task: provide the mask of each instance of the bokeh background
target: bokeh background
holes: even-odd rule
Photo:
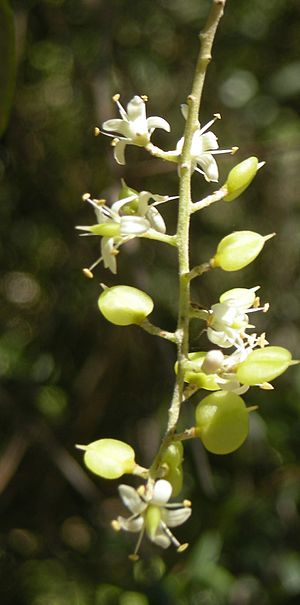
[[[119,91],[125,104],[135,94],[149,95],[148,115],[162,115],[173,125],[171,134],[156,132],[153,141],[170,150],[182,134],[183,122],[179,107],[189,92],[198,46],[198,33],[208,11],[210,0],[16,0],[12,5],[16,31],[17,79],[8,126],[0,141],[1,316],[0,361],[1,386],[0,425],[0,600],[2,605],[286,605],[300,603],[300,534],[299,511],[300,485],[300,372],[296,366],[275,382],[275,391],[266,393],[254,388],[245,397],[249,404],[259,404],[259,413],[253,413],[250,437],[239,451],[225,458],[206,454],[199,443],[187,443],[185,457],[185,485],[183,496],[193,499],[193,519],[177,531],[179,538],[190,543],[190,549],[180,556],[171,549],[165,553],[144,542],[141,561],[134,565],[126,558],[133,547],[132,536],[113,534],[108,522],[120,511],[116,482],[105,482],[87,472],[74,445],[110,435],[133,444],[140,464],[147,465],[156,450],[165,422],[173,381],[174,350],[171,345],[136,329],[109,326],[96,309],[101,284],[127,283],[145,289],[155,300],[154,322],[171,330],[176,323],[176,256],[165,245],[136,240],[121,249],[117,278],[100,267],[90,282],[81,273],[99,254],[97,239],[79,238],[74,225],[93,223],[93,211],[80,200],[83,193],[115,200],[121,176],[130,186],[163,194],[177,194],[177,177],[173,167],[148,157],[144,151],[129,148],[124,170],[114,164],[108,138],[92,136],[94,126],[115,115],[111,96]],[[277,232],[254,264],[237,273],[215,272],[193,283],[193,299],[203,305],[213,304],[224,289],[261,285],[261,300],[272,302],[269,314],[257,319],[260,330],[266,330],[271,343],[288,347],[296,358],[300,358],[300,98],[300,1],[229,0],[214,46],[214,60],[209,68],[201,113],[203,124],[219,111],[223,119],[214,127],[221,147],[240,146],[238,156],[220,158],[221,183],[234,163],[254,154],[267,163],[247,193],[231,204],[218,204],[193,217],[191,254],[194,264],[210,259],[220,238],[235,229],[251,229],[263,234]],[[192,324],[191,350],[208,346],[198,324]],[[196,175],[193,182],[195,200],[214,190]],[[176,228],[176,202],[163,209],[170,233]],[[12,60],[2,61],[1,82],[12,81]],[[182,425],[192,425],[194,403],[187,404]],[[10,95],[0,107],[7,114]]]

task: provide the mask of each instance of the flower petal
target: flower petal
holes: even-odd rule
[[[114,157],[116,161],[119,165],[124,165],[126,164],[125,157],[125,150],[127,143],[127,141],[121,140],[120,139],[115,143],[114,150]]]
[[[127,105],[127,112],[128,120],[130,121],[141,120],[146,122],[146,114],[145,103],[142,99],[142,98],[137,95],[135,95],[129,102]]]
[[[200,136],[202,140],[202,147],[203,151],[205,151],[214,150],[219,148],[216,135],[212,132],[210,131]]]
[[[170,132],[171,128],[168,122],[164,119],[158,116],[153,116],[148,118],[147,117],[146,123],[147,121],[147,129],[153,132],[154,129],[159,128],[164,130],[168,132]]]
[[[216,162],[212,155],[206,152],[201,154],[197,157],[197,162],[203,170],[206,180],[209,181],[217,182],[219,176],[217,163]]]
[[[119,133],[125,136],[127,136],[128,130],[128,122],[125,121],[121,119],[111,119],[106,121],[102,124],[102,128],[107,131]]]
[[[132,518],[128,518],[128,519],[121,516],[119,516],[117,520],[120,525],[120,528],[126,531],[137,533],[141,531],[143,527],[144,523],[144,521],[143,517],[139,515],[138,517]]]
[[[104,267],[110,269],[112,273],[116,274],[117,272],[117,268],[116,257],[114,253],[113,255],[114,249],[114,238],[112,237],[108,238],[106,237],[102,237],[101,242],[101,254],[103,258]]]
[[[154,206],[150,206],[147,211],[146,216],[149,221],[151,227],[157,231],[161,233],[165,233],[166,231],[166,226],[163,218],[159,212]]]
[[[129,204],[133,201],[138,197],[136,194],[133,194],[125,198],[118,200],[112,204],[111,208],[111,212],[116,214],[117,215],[118,215],[123,206]],[[120,217],[117,218],[120,219]]]
[[[148,209],[148,205],[149,201],[152,196],[151,192],[145,191],[141,191],[138,196],[138,214],[141,216],[145,216],[146,213]]]
[[[207,330],[207,336],[210,342],[219,346],[223,348],[228,348],[232,347],[232,343],[228,341],[228,339],[227,334],[223,331],[218,331],[211,329],[213,328],[208,327]]]
[[[156,533],[152,538],[149,536],[152,542],[165,549],[169,547],[171,544],[171,539],[164,533],[162,529],[158,529]]]
[[[168,527],[174,527],[183,524],[191,515],[191,508],[187,507],[184,507],[173,510],[163,509],[162,513],[162,517]]]
[[[120,222],[120,230],[121,236],[128,236],[126,235],[138,236],[143,234],[147,232],[150,226],[149,222],[146,218],[137,216],[132,216],[122,216]]]
[[[144,511],[147,505],[141,498],[137,492],[133,487],[123,484],[121,484],[118,488],[119,493],[122,500],[124,504],[131,512],[135,514],[139,514]]]

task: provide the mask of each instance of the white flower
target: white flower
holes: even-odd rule
[[[214,118],[201,128],[200,124],[194,133],[192,138],[191,151],[191,158],[192,170],[201,173],[208,182],[212,181],[217,183],[219,176],[218,167],[216,161],[213,156],[217,154],[228,153],[234,154],[237,150],[237,146],[230,149],[220,150],[218,144],[216,135],[212,132],[208,130],[215,121],[220,118],[220,114],[215,114]],[[177,143],[176,151],[177,155],[181,155],[184,143],[184,136]],[[187,118],[188,106],[183,104],[181,108],[184,117]]]
[[[87,194],[82,197],[94,207],[98,223],[94,225],[88,226],[77,226],[77,229],[87,231],[86,235],[95,235],[102,236],[101,243],[101,256],[90,268],[85,270],[86,274],[92,277],[91,271],[99,262],[103,261],[105,268],[109,268],[113,273],[117,273],[117,268],[116,257],[120,246],[135,237],[140,237],[153,230],[159,233],[164,234],[166,230],[166,226],[163,218],[155,206],[174,198],[151,193],[147,191],[137,192],[131,190],[132,194],[113,203],[111,207],[108,207],[103,200],[97,200],[93,199]],[[150,199],[154,200],[153,204],[149,204]]]
[[[168,548],[172,542],[180,553],[187,548],[188,544],[180,544],[172,533],[169,528],[183,524],[191,515],[190,501],[185,501],[182,503],[168,503],[172,493],[172,487],[170,483],[163,479],[156,481],[152,488],[142,486],[137,490],[130,486],[126,485],[119,485],[119,491],[122,501],[132,514],[129,518],[120,516],[111,523],[115,530],[123,530],[135,533],[139,533],[138,541],[134,553],[131,557],[135,561],[138,557],[137,553],[145,532],[151,541],[163,548]]]
[[[259,287],[249,289],[237,288],[224,293],[220,298],[220,302],[212,306],[209,312],[207,334],[209,340],[213,343],[223,348],[228,348],[235,346],[238,350],[242,351],[251,344],[251,348],[256,347],[254,336],[247,334],[246,330],[255,327],[249,323],[248,313],[259,311],[267,312],[269,305],[267,304],[259,308],[259,299],[255,293]]]
[[[116,103],[122,119],[111,119],[104,122],[102,128],[110,132],[122,135],[114,139],[113,143],[114,147],[114,157],[118,164],[125,165],[125,149],[128,144],[144,147],[149,143],[152,134],[156,128],[161,128],[170,133],[170,126],[167,121],[160,117],[156,116],[146,118],[146,113],[145,102],[142,97],[135,95],[130,101],[127,106],[127,112],[122,106],[119,101],[119,94],[112,98]]]

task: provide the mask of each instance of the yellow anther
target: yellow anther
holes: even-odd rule
[[[183,543],[185,544],[181,544],[177,549],[178,554],[179,553],[183,552],[189,547],[189,543]]]
[[[231,154],[234,155],[239,149],[239,147],[235,146],[233,146],[231,150]]]
[[[92,272],[87,268],[85,268],[81,271],[83,271],[84,275],[90,279],[92,279],[94,276]]]
[[[217,113],[213,114],[216,119],[221,119],[221,114],[220,113]]]
[[[98,127],[94,127],[94,136],[99,136],[101,132],[99,128]]]
[[[261,384],[260,383],[259,387],[264,390],[274,390],[274,389],[273,385],[267,382],[265,382]]]
[[[119,531],[121,530],[121,526],[120,523],[116,520],[112,520],[111,522],[111,526],[115,531]]]
[[[144,496],[145,494],[145,492],[146,490],[144,485],[140,485],[137,489],[136,492],[137,490],[137,492],[140,496]]]
[[[86,193],[82,195],[82,200],[85,201],[89,200],[91,196],[90,197],[90,193]]]
[[[134,553],[132,555],[131,553],[128,557],[130,560],[135,562],[139,560],[139,555],[138,555]]]
[[[120,98],[120,94],[118,93],[116,93],[112,98],[112,99],[114,102],[118,102]]]
[[[147,102],[149,98],[147,95],[141,95],[141,99],[145,102]]]

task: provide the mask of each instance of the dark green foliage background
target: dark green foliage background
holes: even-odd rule
[[[0,406],[0,605],[293,605],[300,600],[299,507],[300,374],[297,366],[275,382],[276,391],[266,393],[254,388],[246,395],[247,403],[259,405],[259,413],[252,414],[251,434],[246,444],[234,455],[224,457],[208,456],[196,442],[186,445],[184,496],[193,499],[193,519],[177,532],[181,540],[190,540],[190,549],[180,557],[171,550],[164,553],[144,542],[142,560],[133,568],[126,555],[132,550],[131,536],[113,534],[108,522],[120,511],[116,482],[108,483],[88,474],[74,445],[106,436],[121,438],[135,446],[139,463],[147,465],[157,447],[172,388],[174,348],[134,329],[109,326],[96,310],[100,283],[127,283],[145,289],[155,300],[154,322],[173,330],[176,317],[176,260],[173,252],[162,245],[136,240],[121,251],[117,278],[99,268],[93,281],[86,281],[80,271],[98,255],[98,242],[78,237],[73,226],[93,222],[92,211],[80,201],[83,192],[115,200],[119,178],[123,176],[130,186],[164,194],[176,194],[177,180],[173,167],[150,158],[141,150],[128,149],[125,171],[114,165],[108,138],[93,138],[93,127],[114,115],[110,95],[120,91],[125,104],[134,94],[148,94],[148,115],[162,115],[172,123],[171,135],[156,133],[153,140],[167,149],[174,147],[184,127],[179,107],[188,94],[198,47],[198,33],[208,11],[209,0],[33,0],[26,2],[16,0],[13,6],[15,12],[18,70],[16,91],[9,126],[0,142],[1,283],[2,331],[0,342],[1,401]],[[298,1],[229,0],[214,47],[214,60],[209,69],[201,114],[203,124],[219,111],[224,119],[215,126],[221,147],[240,145],[239,155],[220,161],[221,182],[235,162],[254,154],[268,162],[250,189],[232,204],[215,205],[193,218],[191,255],[195,264],[209,259],[222,236],[238,228],[277,233],[254,264],[237,274],[216,272],[193,284],[193,300],[207,306],[215,302],[225,288],[262,284],[261,299],[271,301],[270,313],[258,319],[260,331],[265,329],[272,344],[287,346],[300,358],[300,175],[300,6]],[[193,183],[195,200],[214,188],[195,175]],[[192,350],[207,346],[198,324],[193,324]],[[176,225],[176,202],[164,210],[171,233]],[[193,404],[186,405],[183,427],[193,423]]]

